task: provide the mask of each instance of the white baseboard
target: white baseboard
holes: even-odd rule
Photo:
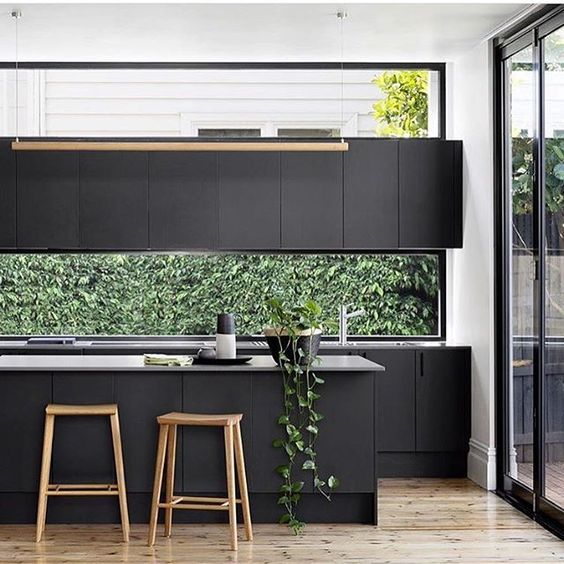
[[[496,449],[493,447],[489,447],[485,444],[471,437],[469,442],[468,465],[468,478],[487,490],[494,490],[496,487]]]

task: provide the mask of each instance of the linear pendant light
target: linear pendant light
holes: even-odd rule
[[[244,151],[271,152],[282,152],[286,151],[303,152],[339,152],[348,151],[348,143],[343,141],[338,142],[236,142],[192,141],[188,142],[158,141],[12,141],[12,149],[16,151],[227,151],[240,152]]]
[[[47,141],[20,141],[18,134],[17,114],[18,100],[18,92],[17,88],[19,59],[18,58],[18,20],[21,16],[21,11],[13,11],[11,15],[15,21],[16,33],[16,64],[16,137],[11,146],[13,151],[160,151],[222,151],[241,152],[246,151],[269,152],[348,152],[349,146],[343,137],[343,44],[342,21],[346,14],[340,11],[337,15],[341,22],[341,142],[319,141],[289,141],[269,142],[251,141],[247,142],[235,141],[109,141],[102,140],[96,141],[75,140]]]

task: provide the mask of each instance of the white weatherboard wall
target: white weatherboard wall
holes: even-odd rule
[[[468,475],[475,482],[488,489],[495,489],[495,425],[494,312],[494,217],[492,49],[490,43],[481,43],[449,66],[449,90],[451,94],[449,137],[463,140],[464,219],[464,248],[449,252],[449,279],[450,285],[449,334],[454,341],[472,345],[472,424],[468,465]]]

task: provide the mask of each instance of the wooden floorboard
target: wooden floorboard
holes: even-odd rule
[[[228,550],[228,525],[174,525],[172,539],[163,539],[160,525],[155,548],[146,548],[147,525],[133,525],[130,544],[123,544],[119,526],[93,525],[47,525],[44,542],[34,543],[34,526],[0,526],[0,562],[81,563],[205,563],[226,562],[257,563],[363,563],[534,562],[538,563],[564,561],[564,543],[530,520],[492,493],[488,493],[466,480],[394,480],[381,480],[380,497],[380,523],[378,527],[363,525],[308,525],[301,537],[295,538],[281,525],[255,525],[255,539],[253,543],[243,542],[243,530],[239,531],[239,550],[237,554]]]

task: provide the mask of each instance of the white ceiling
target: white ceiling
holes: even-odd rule
[[[19,22],[19,57],[21,61],[329,61],[340,60],[339,21],[335,15],[340,4],[120,4],[0,4],[0,60],[14,60],[14,23],[9,14],[14,7],[20,8],[23,15]],[[346,4],[348,16],[344,25],[344,59],[351,61],[449,61],[477,44],[491,31],[528,6],[522,3],[413,4],[392,3],[388,4]]]

